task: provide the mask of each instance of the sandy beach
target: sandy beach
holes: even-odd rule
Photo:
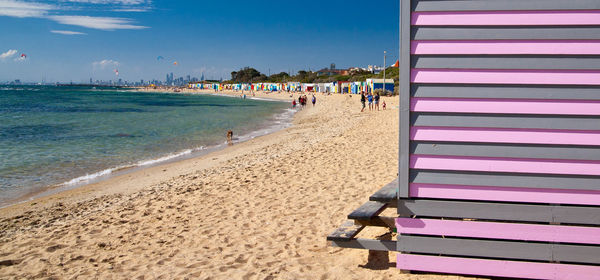
[[[368,251],[327,247],[326,236],[344,221],[348,213],[368,200],[368,196],[397,176],[398,131],[398,97],[384,97],[388,110],[360,113],[360,96],[317,94],[317,106],[309,105],[295,116],[291,127],[204,156],[148,168],[68,191],[5,208],[0,210],[0,279],[42,278],[75,279],[417,279],[458,279],[454,276],[407,274],[395,269],[395,252],[368,262]],[[289,94],[261,94],[256,96],[290,100]],[[384,234],[385,230],[364,233],[374,237]]]

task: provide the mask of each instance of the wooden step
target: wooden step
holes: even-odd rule
[[[356,220],[361,221],[368,221],[379,215],[387,207],[386,203],[375,201],[368,201],[348,215],[348,219]]]
[[[330,241],[349,241],[353,239],[365,226],[363,225],[357,225],[354,221],[350,220],[347,220],[337,229],[334,232],[327,236],[327,240]]]
[[[388,184],[383,187],[372,195],[370,196],[369,200],[372,201],[376,201],[385,203],[389,203],[393,202],[397,200],[398,182],[398,178],[395,179],[395,180]]]

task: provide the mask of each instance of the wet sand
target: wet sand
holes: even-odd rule
[[[360,113],[359,96],[317,94],[317,106],[309,105],[295,116],[293,126],[278,132],[250,140],[204,156],[152,167],[61,193],[5,208],[0,210],[0,278],[13,279],[54,277],[64,279],[78,278],[85,279],[340,279],[456,279],[460,277],[403,273],[395,268],[395,252],[369,258],[368,251],[328,247],[325,237],[346,219],[347,214],[368,200],[368,196],[397,176],[398,128],[398,98],[384,98],[388,106],[386,111]],[[263,97],[291,100],[288,94],[256,94]],[[371,237],[383,235],[385,231],[365,232]]]

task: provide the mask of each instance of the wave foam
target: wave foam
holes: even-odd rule
[[[100,177],[109,175],[116,171],[132,168],[144,166],[149,166],[157,164],[178,158],[184,156],[189,155],[194,152],[206,149],[202,146],[194,149],[187,149],[177,153],[173,153],[159,158],[147,160],[140,161],[134,164],[121,166],[107,169],[94,173],[78,177],[66,182],[60,185],[74,185],[91,181]]]

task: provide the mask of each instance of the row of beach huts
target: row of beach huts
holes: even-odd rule
[[[303,83],[297,82],[275,83],[236,83],[238,84],[202,82],[189,83],[187,88],[194,89],[206,89],[222,91],[222,90],[245,91],[278,91],[301,92],[339,93],[346,94],[358,94],[363,91],[367,93],[375,91],[377,89],[383,89],[385,84],[386,90],[393,92],[394,90],[394,79],[385,79],[368,79],[363,82],[340,81],[325,83]]]

